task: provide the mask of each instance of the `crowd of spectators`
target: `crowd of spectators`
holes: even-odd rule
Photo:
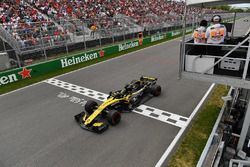
[[[64,38],[65,35],[64,32],[57,27],[52,20],[45,17],[34,8],[28,5],[25,1],[21,0],[10,0],[6,1],[0,1],[0,23],[5,30],[14,37],[14,38],[20,45],[23,48],[33,47],[42,43],[42,42],[50,44],[60,41]]]
[[[27,0],[30,4],[34,6],[42,12],[55,20],[60,20],[60,18],[69,19],[77,19],[86,20],[91,19],[109,18],[119,14],[122,14],[134,18],[139,25],[154,24],[157,19],[153,19],[153,17],[150,19],[145,17],[149,15],[153,15],[156,17],[163,17],[166,15],[179,16],[183,13],[184,7],[184,3],[182,2],[171,1],[161,0],[132,0],[134,1],[126,0],[47,0]],[[106,26],[110,26],[111,23],[107,21]],[[196,11],[195,7],[193,10]]]
[[[120,21],[113,16],[123,15],[133,19],[136,24],[146,27],[152,25],[156,26],[165,22],[174,23],[181,20],[184,9],[184,2],[180,1],[152,0],[4,0],[0,2],[0,23],[3,27],[6,30],[20,43],[22,47],[32,46],[41,43],[41,36],[44,36],[43,41],[53,45],[55,42],[64,40],[67,33],[71,32],[66,28],[57,24],[61,20],[71,20],[70,23],[74,25],[72,20],[79,20],[83,23],[87,24],[89,28],[95,26],[96,30],[101,29],[108,29],[118,27],[125,27],[130,23],[125,23],[125,21]],[[190,17],[191,20],[194,14],[200,12],[201,9],[197,8],[189,8]],[[75,24],[74,31],[78,28]],[[206,9],[208,13],[212,10]]]
[[[75,19],[79,19],[83,21],[90,20],[98,20],[95,24],[99,24],[99,20],[103,21],[100,26],[104,28],[110,28],[111,26],[118,25],[118,27],[121,23],[110,20],[113,16],[121,14],[133,18],[138,25],[146,26],[160,24],[164,21],[174,22],[181,20],[184,9],[184,2],[182,1],[151,0],[93,0],[25,0],[42,12],[55,20],[60,20],[61,18],[69,20]],[[190,18],[195,13],[199,13],[201,9],[199,8],[189,8]],[[206,9],[207,12],[214,11],[212,10]],[[192,18],[189,19],[192,20]]]

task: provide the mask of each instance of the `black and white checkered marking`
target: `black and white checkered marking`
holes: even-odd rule
[[[158,109],[144,105],[141,105],[135,109],[134,108],[134,112],[151,118],[156,119],[163,122],[177,126],[181,128],[186,126],[187,124],[188,118],[175,114],[171,113]]]
[[[107,99],[108,95],[100,92],[83,87],[79,86],[69,83],[55,79],[51,78],[52,79],[49,79],[45,81],[43,82],[45,82],[52,85],[68,90],[72,92],[74,92],[91,98],[101,101],[105,101]]]
[[[158,120],[162,122],[166,123],[182,128],[186,126],[188,121],[188,118],[175,114],[158,109],[148,106],[144,105],[140,105],[140,106],[133,110],[133,112]],[[94,90],[79,86],[69,83],[52,78],[45,81],[43,81],[47,83],[76,93],[79,94],[101,101],[105,101],[107,99],[108,95]]]

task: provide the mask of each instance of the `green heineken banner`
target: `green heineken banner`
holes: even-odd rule
[[[188,28],[187,30],[186,28],[186,33],[190,33],[193,32],[193,28]]]
[[[178,31],[173,31],[171,36],[173,37],[178,36],[182,33],[181,32],[180,30]]]
[[[140,46],[139,45],[139,41],[132,41],[127,43],[121,44],[118,45],[118,50],[119,52],[133,48]]]
[[[172,37],[172,32],[168,32],[167,34],[166,32],[166,37],[167,39]]]
[[[166,36],[163,34],[157,34],[152,36],[151,37],[151,42],[150,40],[151,43],[154,42],[164,39]]]
[[[20,68],[3,72],[0,73],[0,87],[15,82],[17,82],[24,79],[42,75],[50,72],[58,70],[75,65],[97,59],[100,59],[105,56],[109,56],[118,52],[120,52],[134,48],[139,47],[139,46],[151,43],[167,38],[173,37],[178,35],[182,32],[180,31],[176,31],[172,32],[168,32],[167,34],[157,34],[150,37],[144,38],[145,39],[142,38],[128,42],[108,47],[87,52],[85,52],[65,57],[49,61]]]

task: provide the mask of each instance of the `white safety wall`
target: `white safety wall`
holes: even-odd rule
[[[187,0],[187,5],[192,5],[204,3],[216,2],[217,1],[223,1],[221,0]]]
[[[202,6],[207,6],[222,5],[235,4],[246,3],[250,3],[250,0],[186,0],[187,5],[199,6],[204,5]]]
[[[7,53],[0,53],[0,70],[4,70],[8,68],[9,64],[9,58]]]

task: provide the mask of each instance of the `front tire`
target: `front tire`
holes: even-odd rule
[[[98,106],[97,102],[93,101],[94,100],[90,100],[86,102],[88,103],[85,104],[85,110],[90,116],[92,114],[97,107]]]
[[[107,119],[110,124],[114,126],[118,124],[119,124],[120,120],[121,120],[121,116],[120,112],[113,110],[109,110],[111,111],[108,111],[107,115]]]

